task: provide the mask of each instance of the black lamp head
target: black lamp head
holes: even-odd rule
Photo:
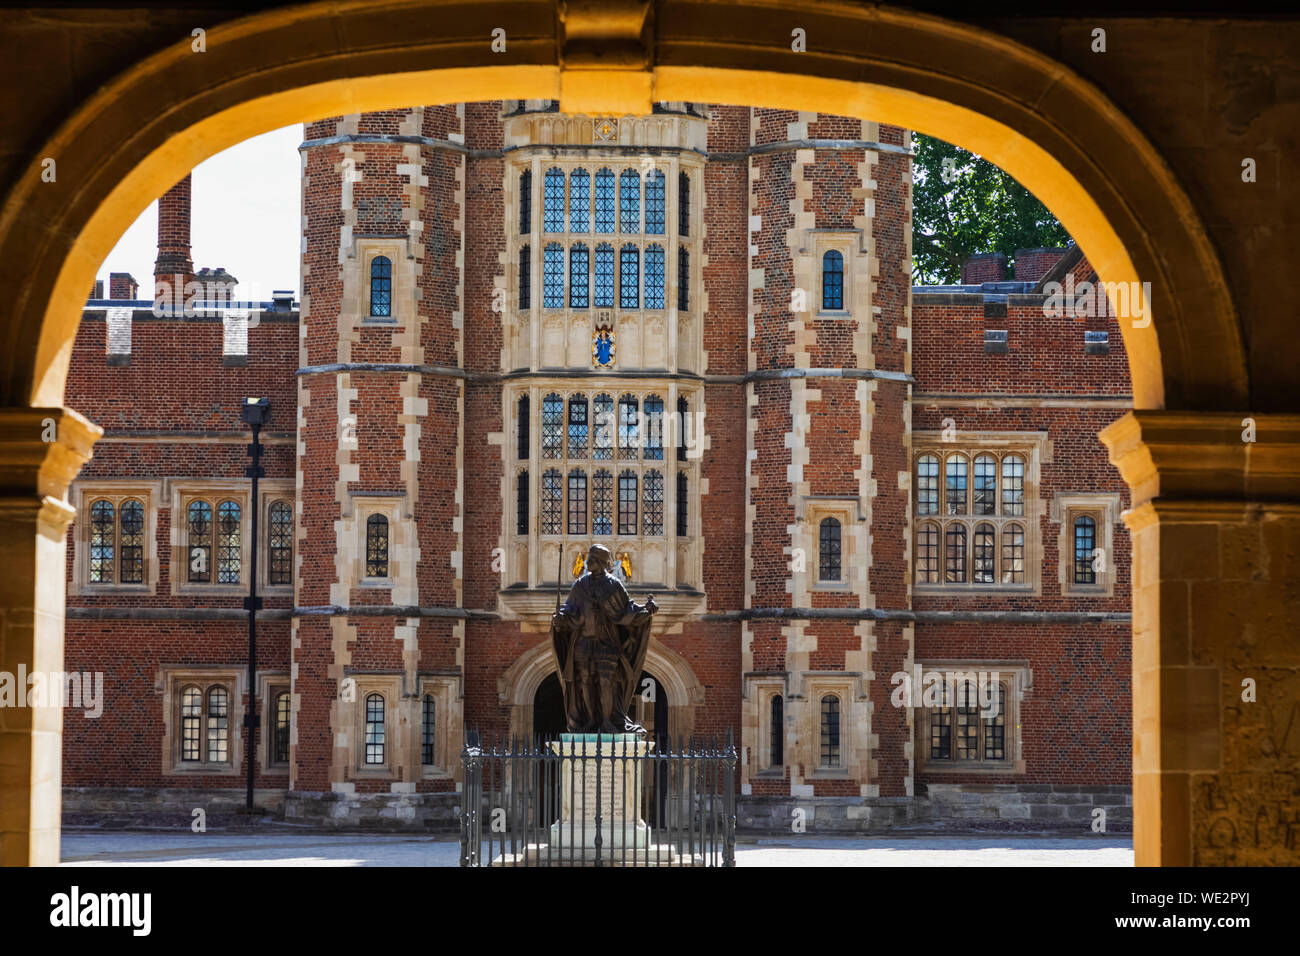
[[[245,424],[260,426],[265,424],[269,419],[269,398],[246,398],[241,407],[241,419]]]

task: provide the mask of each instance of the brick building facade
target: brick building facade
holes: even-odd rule
[[[69,568],[66,669],[104,672],[104,714],[66,714],[63,780],[69,813],[146,804],[168,811],[237,799],[245,769],[246,622],[252,512],[259,520],[258,732],[254,775],[262,802],[291,818],[340,825],[428,826],[454,819],[463,728],[525,736],[562,730],[547,631],[558,585],[570,584],[592,539],[609,545],[634,597],[653,592],[659,605],[638,713],[654,734],[738,736],[741,826],[785,829],[798,808],[812,831],[947,820],[1087,826],[1098,806],[1124,821],[1131,760],[1127,490],[1094,436],[1131,404],[1128,371],[1113,318],[1071,318],[1049,308],[1050,282],[1092,271],[1077,250],[1024,250],[1010,283],[1002,261],[973,263],[966,286],[911,288],[911,158],[907,131],[837,116],[668,102],[647,117],[574,117],[543,100],[405,109],[322,120],[304,128],[302,302],[222,303],[189,259],[188,177],[160,203],[159,306],[134,300],[115,274],[110,299],[89,302],[75,347],[66,400],[107,430],[75,485]],[[253,502],[238,406],[247,395],[270,398],[265,478]]]

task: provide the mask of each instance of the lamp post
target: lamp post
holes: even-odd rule
[[[253,462],[246,470],[246,476],[251,478],[251,547],[249,595],[245,600],[245,607],[248,611],[248,702],[244,723],[247,740],[247,778],[246,809],[252,811],[254,803],[254,780],[255,736],[259,723],[256,698],[256,616],[262,605],[257,593],[259,543],[258,538],[260,504],[258,494],[258,480],[264,475],[260,460],[260,429],[269,419],[269,400],[265,398],[246,398],[241,408],[241,419],[252,429],[252,441],[246,449]]]

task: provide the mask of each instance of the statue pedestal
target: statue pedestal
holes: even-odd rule
[[[560,781],[560,818],[550,829],[550,843],[554,850],[564,853],[571,847],[583,852],[595,851],[598,836],[601,852],[615,856],[637,850],[646,851],[650,845],[650,829],[640,816],[642,799],[646,789],[645,775],[651,764],[646,758],[654,746],[644,738],[633,734],[566,734],[549,746],[562,757]]]

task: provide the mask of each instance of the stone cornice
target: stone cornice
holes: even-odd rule
[[[75,515],[66,499],[69,484],[91,456],[94,442],[103,434],[103,430],[69,408],[27,408],[0,409],[0,509],[36,509],[40,533],[50,539],[61,540]]]
[[[1131,488],[1133,509],[1155,500],[1164,508],[1172,501],[1241,502],[1300,502],[1300,415],[1151,410],[1131,411],[1101,431],[1100,437],[1109,450],[1109,457]],[[1253,422],[1254,441],[1243,440],[1243,435]]]

